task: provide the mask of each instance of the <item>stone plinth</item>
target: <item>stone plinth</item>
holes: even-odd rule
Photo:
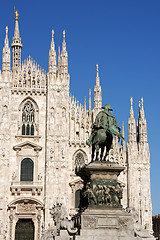
[[[78,239],[93,240],[97,240],[95,239],[102,240],[131,240],[135,239],[134,236],[133,220],[130,214],[125,212],[124,210],[116,208],[116,209],[112,208],[108,209],[104,208],[94,209],[90,209],[89,207],[83,214],[82,212],[81,220],[82,222],[80,236]]]
[[[106,207],[107,208],[121,208],[122,191],[123,191],[121,184],[117,181],[117,178],[120,173],[125,168],[115,163],[111,162],[107,161],[109,162],[93,162],[86,166],[82,172],[81,178],[82,177],[85,183],[84,194],[83,192],[84,198],[86,198],[87,199],[89,208],[96,208],[94,207],[102,208]]]
[[[82,172],[81,175],[84,181],[85,185],[83,192],[84,200],[83,198],[83,203],[86,203],[86,209],[81,215],[81,224],[80,235],[75,237],[78,240],[135,240],[141,240],[143,239],[150,240],[155,238],[146,231],[138,222],[133,216],[133,214],[125,211],[122,207],[121,202],[123,189],[117,178],[124,169],[125,168],[113,162],[93,162],[86,166]]]

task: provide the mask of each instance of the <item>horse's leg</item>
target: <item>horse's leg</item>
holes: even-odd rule
[[[108,154],[109,152],[109,151],[112,145],[113,138],[112,134],[109,135],[108,144]]]
[[[92,146],[92,155],[91,160],[93,163],[94,159],[95,147],[94,143]]]
[[[100,161],[103,161],[103,156],[104,150],[104,146],[102,146],[101,149]]]
[[[107,157],[109,152],[107,147],[106,145],[106,150],[105,155],[103,159],[103,161],[106,161],[106,157]]]
[[[104,157],[104,161],[105,161],[107,156],[108,156],[109,152],[110,149],[112,144],[113,138],[112,134],[107,134],[106,137],[106,152]]]
[[[94,160],[98,161],[99,149],[99,145],[97,144],[95,145],[96,153],[96,159]]]

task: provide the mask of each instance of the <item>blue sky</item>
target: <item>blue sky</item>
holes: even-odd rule
[[[85,95],[88,100],[88,91],[90,87],[93,93],[95,83],[96,73],[96,64],[99,63],[100,79],[103,96],[103,104],[110,103],[120,126],[124,120],[125,128],[125,133],[127,137],[128,120],[130,107],[130,97],[132,96],[134,101],[133,103],[136,121],[138,114],[138,102],[143,96],[148,129],[148,138],[151,155],[151,176],[153,215],[160,213],[160,205],[159,201],[160,195],[159,179],[160,165],[159,149],[160,149],[159,137],[160,131],[159,127],[160,121],[160,93],[160,13],[160,0],[101,0],[97,1],[93,0],[66,0],[56,1],[50,0],[42,1],[36,0],[32,1],[12,0],[1,0],[0,29],[0,50],[2,54],[5,35],[5,26],[9,26],[9,40],[11,45],[14,29],[14,5],[18,10],[20,15],[19,17],[20,33],[23,45],[22,52],[22,60],[26,59],[29,55],[43,68],[48,71],[48,54],[50,46],[51,36],[51,30],[55,29],[55,36],[56,50],[62,43],[62,33],[65,28],[66,32],[66,39],[69,58],[69,72],[71,77],[70,82],[71,93],[83,103]]]

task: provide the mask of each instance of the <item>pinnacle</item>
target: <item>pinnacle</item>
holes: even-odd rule
[[[6,26],[6,32],[5,43],[5,47],[8,47],[9,43],[8,45],[8,26]]]
[[[133,98],[131,96],[130,101],[131,105],[130,110],[130,118],[134,118],[133,104]]]
[[[99,67],[97,63],[96,68],[97,73],[96,80],[96,86],[99,86],[100,85],[99,72]]]
[[[52,37],[51,46],[51,50],[55,51],[54,36],[54,30],[52,30]]]
[[[66,52],[66,48],[65,35],[65,29],[63,32],[63,37],[62,50],[64,52]]]

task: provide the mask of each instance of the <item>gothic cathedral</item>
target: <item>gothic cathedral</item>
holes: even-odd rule
[[[16,10],[14,38],[11,45],[13,58],[11,67],[10,50],[8,36],[8,27],[6,27],[6,35],[3,48],[2,67],[0,74],[0,180],[1,187],[0,196],[0,239],[16,240],[21,239],[19,236],[26,231],[31,237],[29,239],[39,240],[43,231],[51,226],[53,223],[50,213],[53,204],[60,203],[64,206],[70,218],[78,211],[80,193],[83,186],[83,181],[77,174],[80,169],[91,161],[91,149],[85,144],[91,132],[91,127],[97,113],[101,110],[102,104],[102,98],[98,65],[97,70],[96,82],[94,90],[94,108],[91,110],[91,91],[89,91],[89,109],[86,108],[86,100],[82,106],[70,93],[70,76],[68,70],[68,56],[66,48],[65,31],[63,33],[62,50],[56,55],[54,39],[54,31],[52,31],[52,36],[51,45],[49,53],[49,65],[47,74],[41,68],[30,56],[21,63],[21,55],[22,45],[20,35],[18,17],[18,13]],[[142,98],[139,104],[139,108],[138,121],[136,126],[131,97],[131,106],[128,127],[128,138],[127,147],[124,139],[120,146],[115,136],[113,143],[113,148],[110,150],[108,159],[126,167],[119,177],[119,181],[124,185],[123,198],[122,202],[124,208],[128,208],[136,210],[138,214],[140,223],[149,231],[152,232],[152,209],[150,187],[150,155],[147,137],[147,129]],[[122,132],[124,136],[124,127],[122,127]]]

